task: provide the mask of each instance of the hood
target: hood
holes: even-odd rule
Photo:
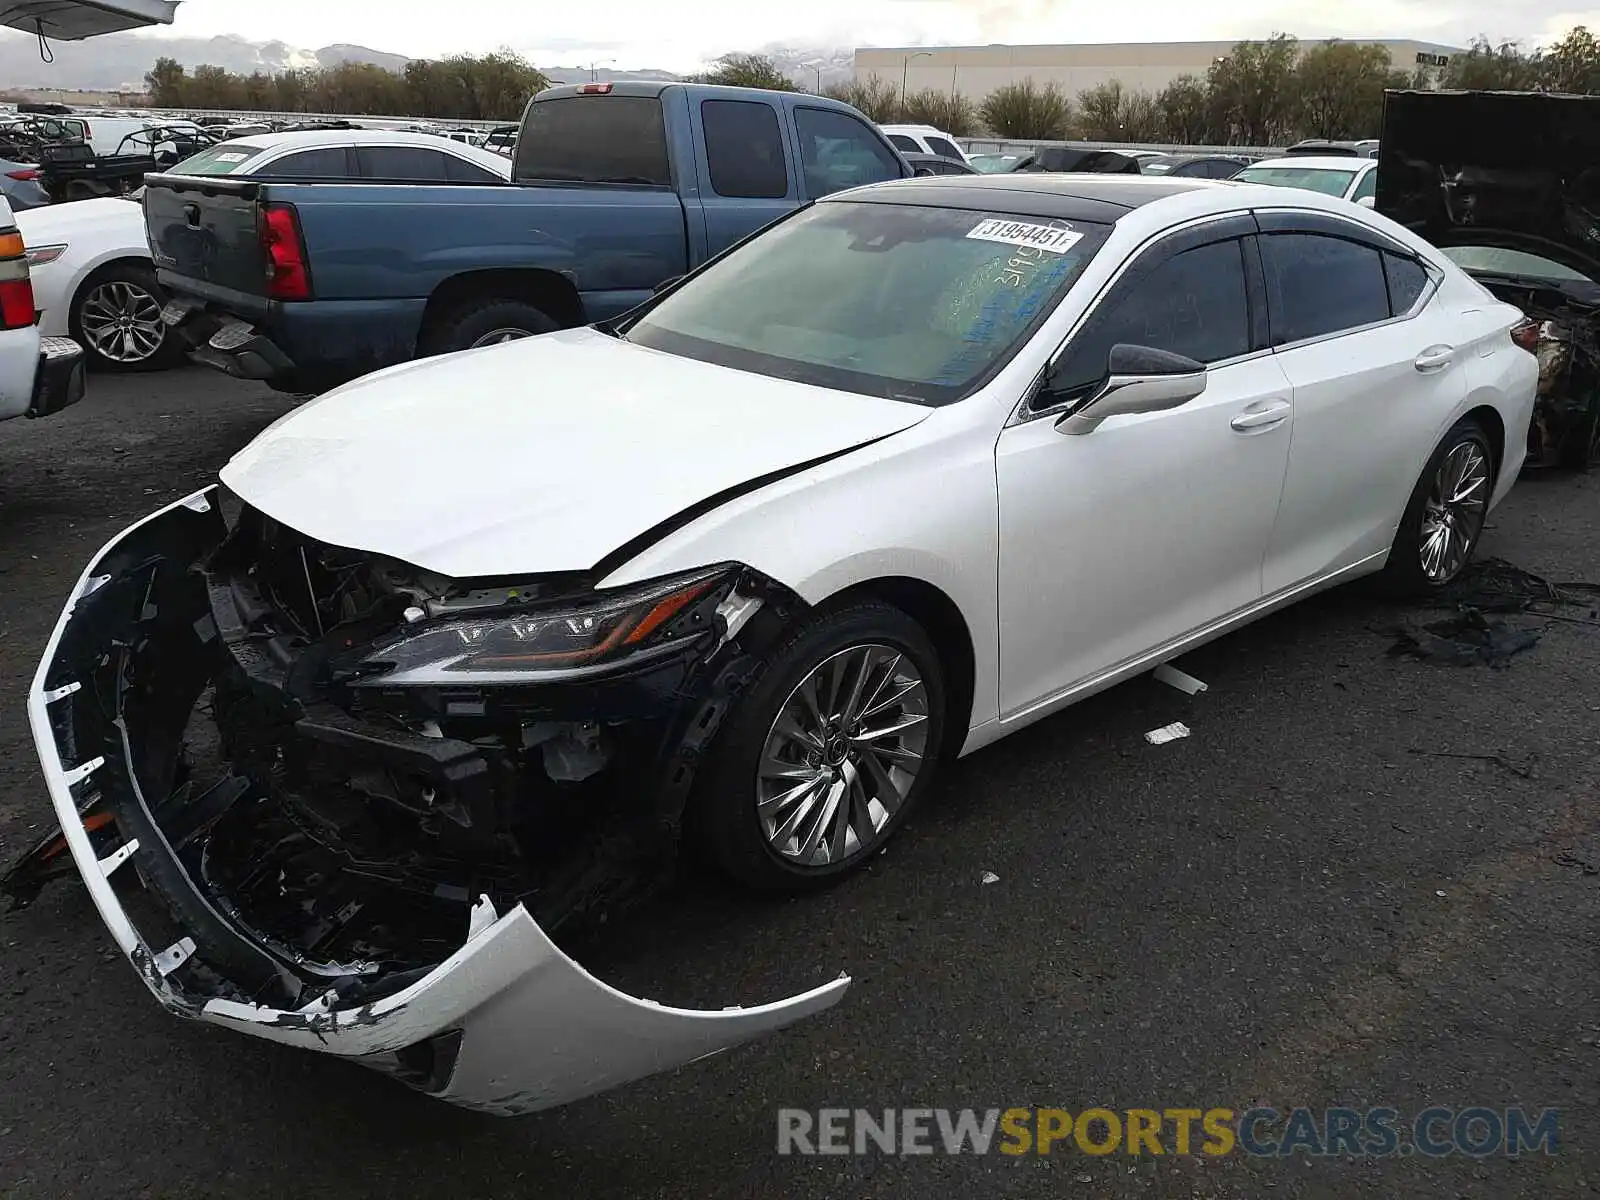
[[[1387,93],[1375,207],[1436,245],[1481,244],[1528,248],[1592,273],[1600,266],[1600,97],[1530,93],[1404,91]]]
[[[146,242],[142,209],[138,203],[120,198],[103,197],[45,206],[16,214],[16,223],[27,247],[34,247],[69,242],[78,231],[92,228],[98,233],[120,221],[130,229],[130,244],[143,246]]]
[[[408,364],[364,378],[312,401],[271,426],[224,467],[221,481],[241,499],[298,532],[329,544],[381,554],[457,579],[586,570],[627,542],[715,496],[909,428],[929,414],[924,406],[781,381],[676,357],[581,328]]]

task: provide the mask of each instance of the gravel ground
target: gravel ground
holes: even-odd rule
[[[56,884],[32,909],[0,916],[0,1189],[10,1196],[409,1196],[766,1197],[989,1195],[1556,1197],[1600,1192],[1600,873],[1600,627],[1542,620],[1542,641],[1504,670],[1443,667],[1385,656],[1393,614],[1346,590],[1283,613],[1184,659],[1211,690],[1191,698],[1146,679],[1131,682],[964,761],[886,856],[837,890],[799,901],[757,904],[710,881],[694,880],[624,926],[586,961],[610,981],[668,1003],[719,1005],[768,1001],[849,970],[857,982],[837,1009],[761,1042],[568,1108],[507,1122],[450,1109],[358,1068],[165,1017],[117,956],[80,887]],[[141,513],[193,489],[290,403],[264,390],[191,369],[166,375],[91,379],[90,399],[57,419],[0,426],[0,848],[8,858],[45,827],[47,806],[24,717],[23,690],[67,590],[95,548]],[[783,1157],[774,1151],[778,1107],[1245,1107],[1559,1107],[1562,1139],[1554,1156],[1272,1160],[1084,1154],[1060,1145],[1051,1156]],[[1495,519],[1484,549],[1555,580],[1600,580],[1599,476],[1524,481]],[[1142,732],[1179,719],[1192,738],[1153,748]]]

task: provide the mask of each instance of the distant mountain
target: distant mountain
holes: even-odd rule
[[[337,44],[314,50],[295,47],[281,41],[257,42],[231,35],[203,38],[170,37],[136,33],[111,34],[77,42],[52,42],[53,63],[42,62],[35,37],[6,31],[0,33],[0,80],[6,88],[82,91],[142,91],[144,76],[159,56],[173,57],[188,69],[210,64],[240,74],[335,66],[341,62],[369,63],[391,70],[402,70],[410,58],[357,45]],[[849,81],[853,76],[853,51],[772,45],[758,49],[803,88],[815,88],[819,71],[822,85]],[[605,67],[593,73],[610,80],[677,80],[685,76],[661,69],[622,70]],[[540,67],[555,84],[589,82],[593,72],[586,66]]]
[[[208,64],[245,74],[331,66],[343,61],[370,62],[389,69],[402,69],[409,59],[359,46],[336,45],[314,50],[293,47],[281,41],[255,42],[231,35],[208,38],[159,37],[132,33],[110,34],[78,42],[52,42],[53,63],[42,62],[35,37],[7,32],[0,36],[0,77],[7,87],[102,91],[137,91],[143,88],[143,77],[159,56],[173,57],[189,69]]]

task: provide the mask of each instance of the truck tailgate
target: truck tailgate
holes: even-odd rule
[[[213,300],[223,300],[246,311],[265,307],[266,277],[264,255],[258,232],[258,203],[265,187],[254,180],[155,174],[147,177],[143,204],[147,233],[161,281],[172,292]]]

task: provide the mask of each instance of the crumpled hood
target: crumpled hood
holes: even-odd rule
[[[145,245],[143,212],[139,203],[123,199],[103,197],[51,205],[16,213],[16,224],[28,248],[71,242],[73,236],[82,229],[92,228],[98,231],[120,223],[128,228],[131,247]]]
[[[223,468],[222,482],[243,500],[296,531],[328,544],[380,554],[455,578],[582,570],[664,521],[731,488],[911,428],[929,413],[923,406],[776,380],[651,351],[584,328],[407,364],[371,375],[312,401],[273,424]]]

